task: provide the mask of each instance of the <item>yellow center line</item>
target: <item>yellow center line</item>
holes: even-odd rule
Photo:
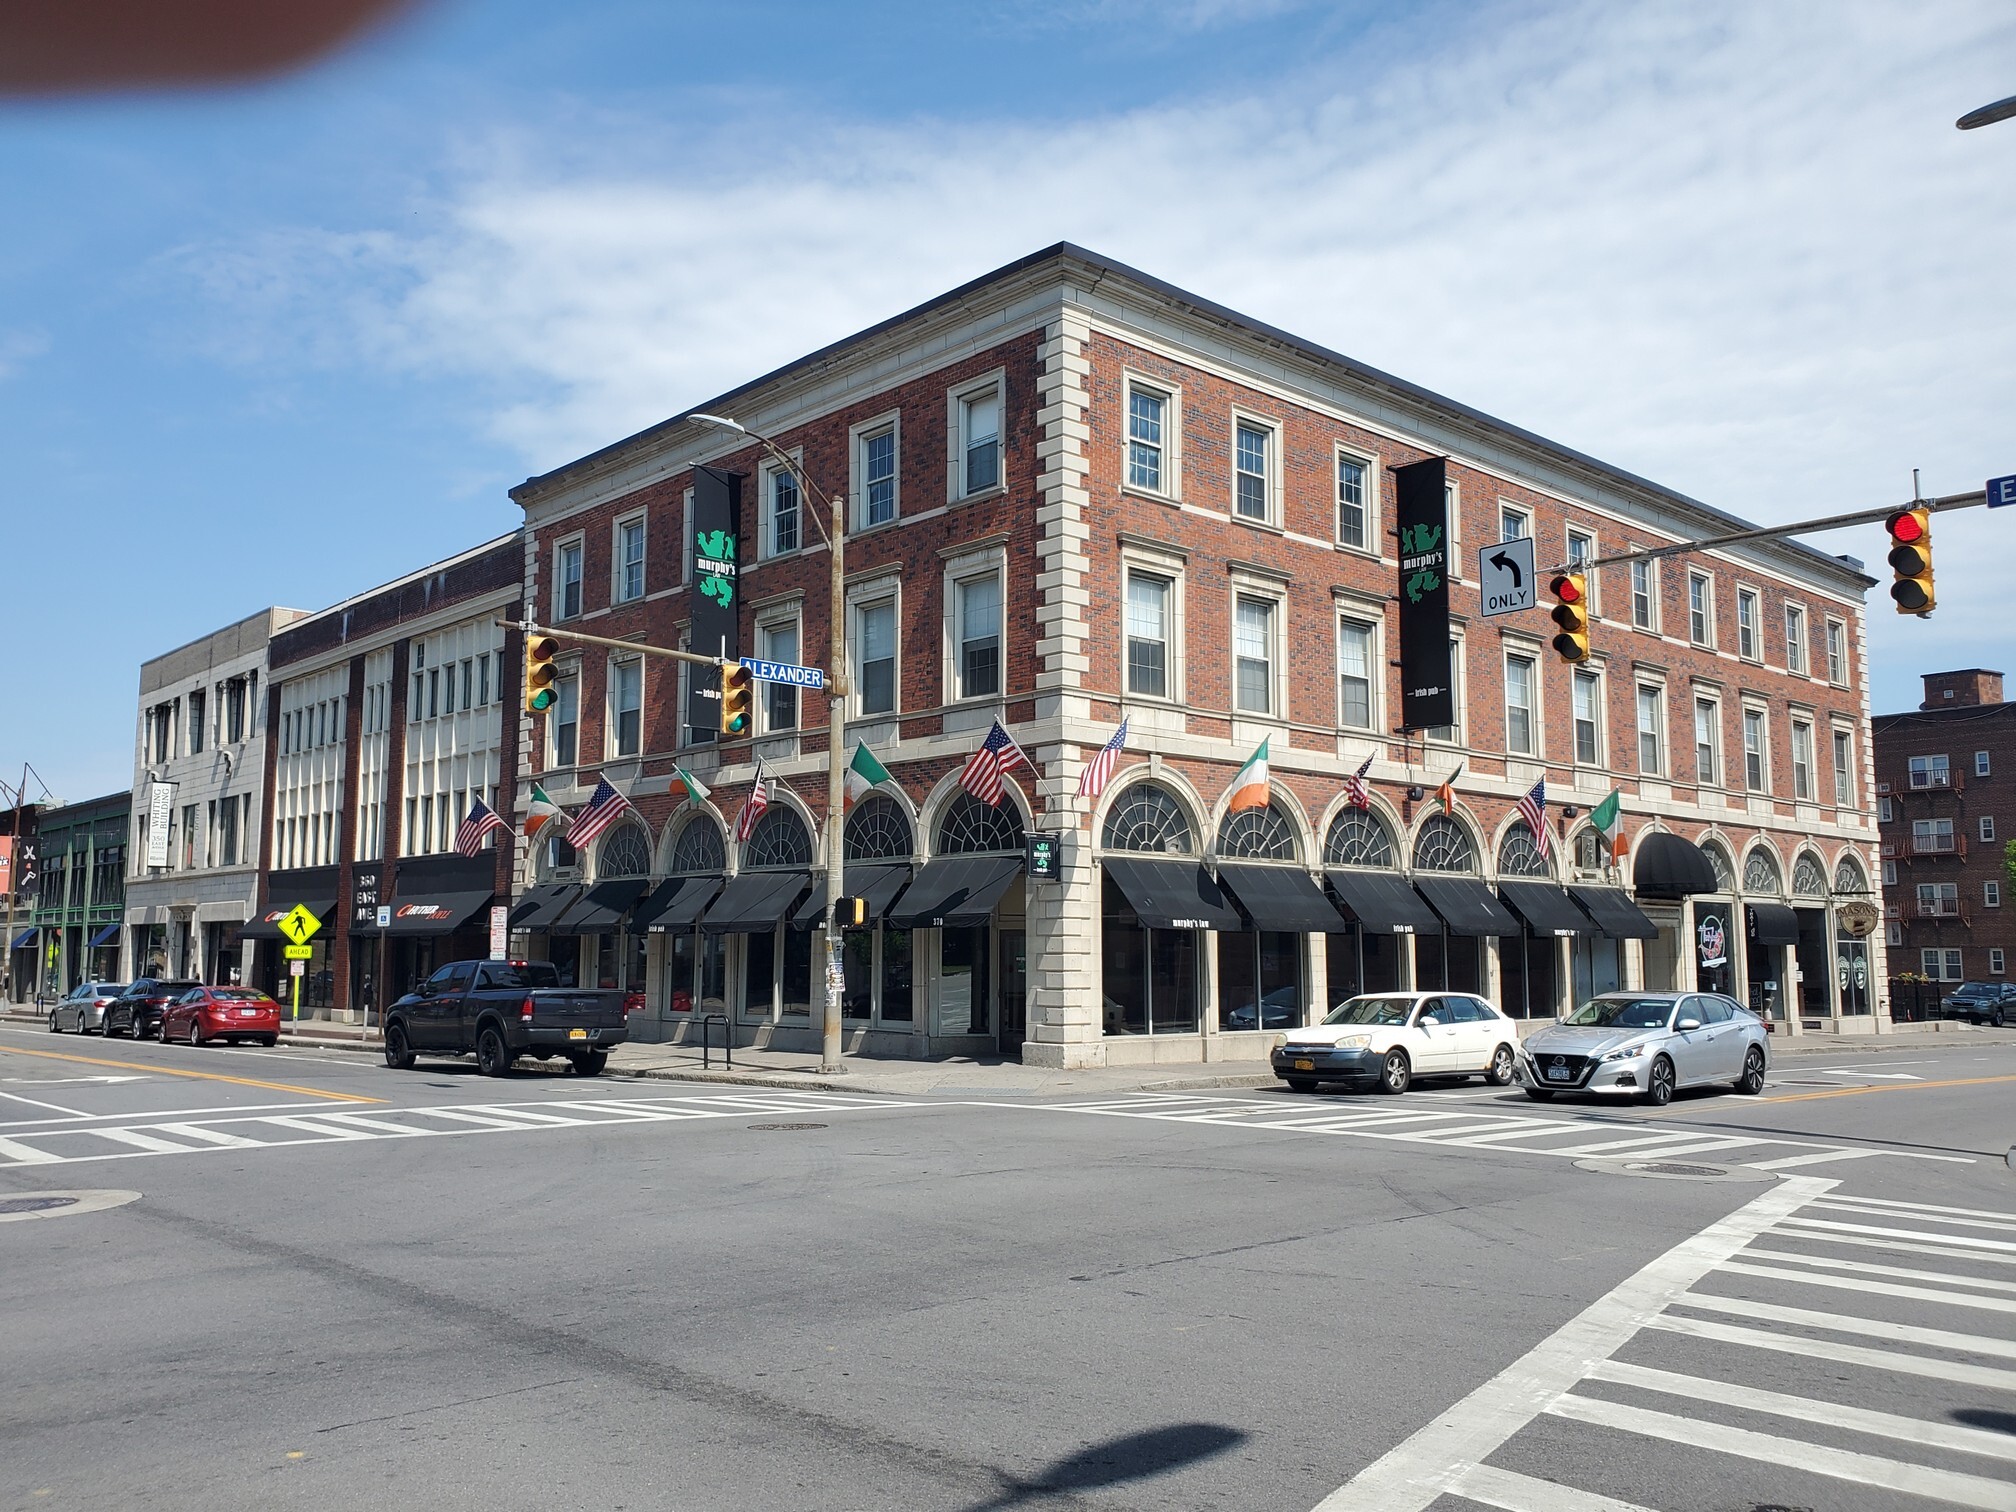
[[[41,1050],[33,1050],[7,1045],[0,1047],[0,1054],[24,1055],[134,1071],[216,1081],[331,1100],[359,1103],[381,1103],[382,1099],[352,1094],[345,1094],[263,1080],[228,1075],[220,1073],[179,1069],[159,1065]]]

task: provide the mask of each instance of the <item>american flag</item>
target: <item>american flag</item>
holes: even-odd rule
[[[587,848],[627,811],[635,812],[631,802],[604,777],[600,779],[588,805],[576,816],[566,834],[567,843],[578,851]]]
[[[1346,788],[1347,806],[1368,811],[1371,807],[1371,796],[1365,780],[1374,758],[1369,755],[1357,772],[1348,778]]]
[[[1550,841],[1544,814],[1546,800],[1544,776],[1516,804],[1518,814],[1528,825],[1534,836],[1539,855],[1544,859],[1550,855]]]
[[[455,843],[456,850],[467,857],[478,853],[486,836],[494,831],[508,832],[509,827],[503,818],[478,797],[474,801],[471,810],[458,827]]]
[[[1078,792],[1080,796],[1096,800],[1109,781],[1125,748],[1128,732],[1128,720],[1124,717],[1115,733],[1096,755],[1081,776]]]
[[[993,722],[985,741],[964,766],[959,777],[960,786],[982,802],[998,806],[1004,791],[1004,775],[1018,766],[1029,766],[1028,758],[998,720]]]
[[[756,780],[749,796],[745,801],[737,821],[736,836],[738,843],[747,843],[753,834],[758,821],[769,805],[768,780],[759,761]]]

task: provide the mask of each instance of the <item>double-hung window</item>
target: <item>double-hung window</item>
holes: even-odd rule
[[[634,757],[641,753],[641,719],[643,668],[641,658],[612,663],[610,673],[610,754],[615,757]]]
[[[797,729],[799,721],[799,690],[791,684],[773,681],[764,683],[764,705],[765,727],[768,731],[779,732]],[[768,623],[758,627],[763,659],[796,665],[800,658],[800,639],[798,622],[794,619]]]
[[[189,698],[189,754],[199,754],[204,750],[206,731],[206,694],[200,689],[191,691]]]
[[[557,553],[556,582],[556,616],[562,620],[577,617],[583,612],[582,593],[582,545],[578,540],[561,545]]]
[[[1813,727],[1810,722],[1794,719],[1791,724],[1791,752],[1793,791],[1795,799],[1810,800],[1815,797],[1813,770]]]
[[[1688,583],[1690,640],[1694,645],[1706,647],[1713,645],[1713,632],[1711,580],[1706,574],[1690,573]]]
[[[1951,786],[1950,759],[1944,754],[1925,756],[1913,756],[1908,759],[1909,786],[1913,789],[1945,788]]]
[[[956,586],[958,697],[965,698],[992,696],[1001,692],[1001,631],[1002,609],[1000,578],[992,573],[962,580]]]
[[[780,468],[769,474],[768,506],[765,524],[765,556],[775,556],[795,552],[800,549],[802,504],[800,490],[795,476],[788,470]]]
[[[1242,713],[1271,714],[1274,710],[1273,689],[1274,647],[1277,607],[1275,600],[1240,594],[1235,599],[1234,647],[1235,651],[1234,710]]]
[[[557,679],[554,685],[556,697],[549,716],[550,737],[552,748],[552,765],[556,767],[574,767],[578,760],[579,699],[579,678],[568,674]]]
[[[861,491],[861,526],[865,528],[887,523],[895,518],[897,507],[897,437],[894,425],[865,435],[860,441]]]
[[[645,519],[639,517],[618,523],[616,540],[618,568],[617,597],[619,602],[630,602],[643,598],[645,591]]]
[[[1127,692],[1156,698],[1171,697],[1170,662],[1172,580],[1166,576],[1135,570],[1128,572],[1126,618]]]
[[[1169,396],[1140,386],[1129,386],[1128,397],[1127,483],[1132,487],[1158,493],[1166,490],[1165,437]]]
[[[1369,540],[1369,501],[1371,465],[1366,459],[1340,453],[1337,458],[1337,541],[1342,545],[1365,550]]]
[[[1765,711],[1747,707],[1743,713],[1743,737],[1746,791],[1765,792],[1767,785]]]
[[[1829,619],[1825,626],[1828,679],[1833,685],[1846,686],[1848,681],[1846,635],[1846,626],[1842,621]]]
[[[1985,815],[1979,817],[1977,823],[1977,830],[1978,838],[1983,842],[1994,842],[1997,834],[1995,817]]]
[[[1249,421],[1241,420],[1235,423],[1235,450],[1234,509],[1239,518],[1262,521],[1269,519],[1274,437],[1270,428]]]
[[[1805,612],[1802,606],[1788,603],[1785,607],[1785,629],[1788,670],[1799,673],[1807,672],[1807,652]]]
[[[1855,784],[1853,778],[1853,748],[1852,735],[1849,731],[1836,729],[1832,735],[1833,769],[1836,805],[1844,808],[1853,807],[1857,801]]]
[[[1635,560],[1630,563],[1632,622],[1637,629],[1656,629],[1656,588],[1653,562],[1646,560]]]
[[[1510,541],[1530,537],[1530,517],[1527,512],[1501,502],[1500,508],[1501,516],[1500,541]]]
[[[962,453],[962,493],[968,495],[994,488],[1001,482],[1001,400],[999,387],[964,395],[960,401],[960,433]]]
[[[1921,916],[1937,917],[1958,916],[1958,887],[1956,883],[1934,883],[1917,885],[1918,909]]]
[[[1507,654],[1505,668],[1506,746],[1510,754],[1535,755],[1537,665],[1534,658],[1520,654]]]
[[[1987,751],[1977,751],[1974,755],[1974,776],[1984,778],[1992,775],[1992,760],[1991,753]]]
[[[1345,728],[1365,730],[1372,728],[1373,704],[1374,630],[1370,623],[1344,616],[1339,622],[1338,658],[1339,672],[1339,724]]]
[[[1719,719],[1720,709],[1716,701],[1696,698],[1694,708],[1694,738],[1697,778],[1698,783],[1705,786],[1715,786],[1719,780],[1720,725]]]
[[[1998,879],[1988,879],[1983,882],[1983,906],[1990,908],[1999,908],[2001,904],[2001,885]]]
[[[857,640],[856,649],[860,711],[864,716],[891,713],[896,709],[897,611],[894,599],[861,606],[857,614]]]
[[[1575,748],[1575,760],[1582,765],[1597,765],[1601,763],[1601,686],[1598,674],[1577,669],[1572,676],[1572,700]]]
[[[1738,589],[1736,599],[1739,656],[1746,661],[1761,661],[1761,654],[1759,639],[1759,596],[1754,590]]]
[[[1636,690],[1636,720],[1640,772],[1659,775],[1665,768],[1664,750],[1665,744],[1663,690],[1653,685],[1639,685]]]
[[[1454,722],[1448,725],[1429,727],[1423,733],[1425,739],[1452,744],[1460,742],[1463,737],[1465,687],[1465,647],[1462,638],[1452,637],[1450,644],[1451,700]]]

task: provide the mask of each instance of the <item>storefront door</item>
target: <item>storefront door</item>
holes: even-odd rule
[[[1809,1017],[1824,1017],[1832,1015],[1832,986],[1835,974],[1828,946],[1827,914],[1824,909],[1795,908],[1799,937],[1796,949],[1796,958],[1800,974],[1799,991],[1800,1012]]]
[[[979,1034],[988,1032],[991,1021],[990,947],[992,931],[989,926],[940,929],[940,964],[934,988],[933,1033],[939,1035]]]
[[[1870,968],[1866,941],[1844,937],[1838,941],[1836,949],[1837,980],[1840,993],[1841,1012],[1845,1016],[1870,1014]]]
[[[1002,929],[998,936],[1000,979],[999,1048],[1002,1054],[1019,1057],[1026,1034],[1026,932],[1019,929]]]

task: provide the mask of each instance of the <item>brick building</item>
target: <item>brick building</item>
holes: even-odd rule
[[[2016,915],[2005,899],[2011,886],[2004,849],[2016,833],[2016,704],[2003,700],[2003,673],[1971,669],[1924,676],[1925,701],[1914,711],[1878,716],[1873,723],[1885,921],[1892,970],[1923,976],[1949,989],[1963,980],[2006,980],[2016,953]]]
[[[1881,947],[1836,929],[1836,899],[1868,892],[1875,860],[1860,564],[1780,540],[1600,571],[1593,661],[1570,669],[1548,650],[1544,610],[1484,619],[1474,576],[1479,547],[1530,535],[1542,566],[1730,530],[1722,512],[1077,248],[1040,252],[699,406],[772,437],[847,508],[848,746],[864,740],[894,778],[847,815],[848,891],[868,896],[879,917],[845,938],[850,1038],[894,1054],[1005,1050],[1050,1065],[1245,1057],[1353,991],[1399,985],[1474,987],[1537,1016],[1605,985],[1707,985],[1745,994],[1787,1028],[1870,1029]],[[582,857],[549,835],[524,854],[521,938],[607,980],[645,978],[652,1006],[642,1031],[677,1038],[697,1013],[720,1013],[770,1044],[812,1043],[826,753],[824,695],[766,686],[752,738],[717,740],[676,663],[575,646],[554,711],[521,719],[519,761],[570,809],[606,775],[641,811]],[[792,477],[743,439],[680,416],[523,484],[525,593],[539,622],[604,636],[684,645],[695,621],[693,490],[715,470],[739,489],[738,654],[820,664],[828,638],[829,558]],[[1447,458],[1457,716],[1448,728],[1399,737],[1394,468]],[[957,772],[997,718],[1032,758],[993,809],[960,790]],[[1229,780],[1264,740],[1271,753],[1271,806],[1226,818]],[[1125,716],[1126,757],[1096,803],[1078,797],[1080,773]],[[1621,787],[1628,852],[1620,869],[1589,827],[1589,808]],[[733,832],[760,758],[777,791],[746,845]],[[1025,835],[1062,837],[1059,880],[1024,879]],[[1544,775],[1550,798],[1546,854],[1514,805]],[[1345,780],[1369,758],[1370,809],[1349,806]],[[675,765],[713,789],[699,805],[674,792]],[[1451,814],[1424,799],[1461,763]],[[593,927],[546,932],[593,902]]]
[[[510,900],[512,855],[489,844],[474,858],[455,853],[455,830],[476,797],[509,813],[517,779],[514,732],[522,653],[517,631],[497,624],[518,619],[524,548],[514,532],[288,624],[270,640],[266,725],[260,907],[242,937],[258,947],[244,979],[286,1000],[290,990],[277,924],[295,905],[304,903],[324,924],[302,975],[303,1013],[356,1019],[379,1009],[439,962],[489,953],[489,909]]]

